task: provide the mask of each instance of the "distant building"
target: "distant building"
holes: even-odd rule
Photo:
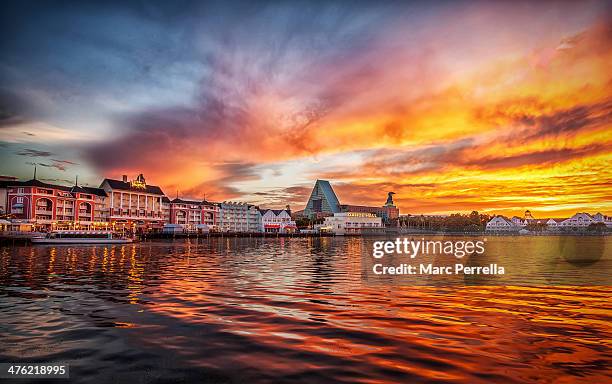
[[[311,218],[316,216],[334,215],[332,214],[340,212],[340,203],[328,180],[316,180],[315,184],[304,210],[304,215]]]
[[[165,221],[162,200],[165,196],[160,187],[153,185],[148,185],[144,177],[141,173],[136,179],[129,181],[126,175],[123,175],[122,180],[108,179],[104,179],[101,184],[100,188],[104,189],[109,196],[108,204],[109,214],[109,220],[112,225],[133,228],[161,230]]]
[[[287,209],[281,210],[263,209],[259,209],[261,215],[262,227],[262,231],[265,233],[294,233],[297,229],[296,223],[292,219],[290,210]]]
[[[516,231],[520,231],[521,227],[505,217],[501,216],[494,216],[486,225],[486,231],[509,231],[507,232]]]
[[[218,229],[223,232],[261,232],[262,228],[261,221],[261,215],[258,208],[256,206],[245,203],[231,202],[223,202],[218,204],[219,208],[219,212]]]
[[[512,216],[511,222],[517,226],[522,227],[524,227],[528,225],[528,221],[529,220],[520,218],[521,217],[514,216],[513,218]]]
[[[384,223],[389,223],[390,221],[399,217],[399,209],[394,206],[389,206],[375,207],[371,206],[349,205],[341,205],[341,212],[353,212],[370,213],[382,219]]]
[[[400,210],[394,205],[393,198],[394,192],[389,192],[387,198],[386,202],[382,207],[345,204],[340,203],[329,181],[323,180],[317,180],[303,213],[304,217],[315,218],[319,218],[332,215],[336,213],[345,212],[370,213],[382,218],[384,223],[389,223],[399,217]]]
[[[590,214],[586,213],[576,213],[571,217],[562,221],[562,222],[558,223],[557,227],[564,229],[564,228],[569,229],[573,228],[576,229],[580,229],[588,227],[589,225],[597,222]]]
[[[515,216],[510,220],[502,216],[496,216],[487,223],[486,229],[489,231],[514,231],[525,227],[530,224],[538,224],[545,225],[549,231],[564,231],[575,230],[579,231],[586,230],[591,224],[604,223],[608,228],[612,228],[612,218],[599,213],[594,215],[584,212],[575,213],[571,218],[548,218],[536,219],[527,212],[525,216],[530,218],[522,219]]]
[[[601,222],[605,224],[608,228],[612,228],[612,217],[601,214],[603,213],[598,213],[594,215],[593,214],[593,218],[597,223]]]
[[[189,231],[203,230],[206,225],[206,229],[213,230],[217,229],[217,222],[219,214],[219,205],[204,200],[200,201],[196,200],[188,200],[176,198],[170,202],[170,223],[182,225],[186,229]]]
[[[545,221],[545,222],[548,228],[553,230],[557,228],[561,222],[562,222],[566,219],[562,219],[550,218]]]
[[[365,212],[340,212],[325,218],[325,222],[321,228],[322,231],[332,232],[337,235],[346,235],[373,234],[384,231],[382,219],[374,214]]]

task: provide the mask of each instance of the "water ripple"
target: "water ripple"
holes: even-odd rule
[[[364,239],[228,239],[176,242],[150,242],[124,246],[58,247],[4,247],[0,254],[0,362],[69,362],[72,380],[78,382],[272,382],[463,382],[467,383],[586,382],[609,382],[612,342],[610,288],[603,286],[500,286],[424,287],[369,285],[362,280],[360,262]]]

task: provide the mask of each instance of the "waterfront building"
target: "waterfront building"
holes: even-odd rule
[[[599,213],[594,215],[584,212],[579,212],[568,218],[550,218],[536,219],[529,215],[529,219],[521,219],[515,216],[510,220],[502,216],[496,216],[487,223],[486,229],[489,231],[516,231],[530,224],[545,224],[548,230],[553,231],[582,230],[586,230],[591,224],[604,223],[608,228],[612,228],[612,218]]]
[[[219,208],[218,223],[218,230],[224,232],[251,232],[253,233],[262,231],[261,214],[256,206],[245,203],[224,201],[224,202],[218,204]]]
[[[265,209],[259,209],[261,216],[262,226],[261,230],[265,233],[294,233],[297,229],[296,223],[291,217],[291,211],[288,209],[279,210]]]
[[[315,184],[304,210],[304,216],[311,218],[315,218],[323,216],[328,216],[340,212],[340,203],[328,180],[316,180]]]
[[[304,210],[303,216],[313,219],[318,219],[326,216],[330,216],[336,213],[343,212],[351,212],[370,213],[382,218],[384,223],[389,224],[399,218],[400,211],[395,205],[393,201],[394,192],[388,192],[387,199],[383,206],[371,206],[344,204],[340,203],[329,181],[325,180],[317,180]]]
[[[557,228],[561,222],[562,222],[567,219],[549,218],[545,221],[545,222],[548,228],[553,230]]]
[[[390,221],[399,217],[399,209],[394,206],[385,206],[379,207],[371,206],[349,205],[344,205],[344,204],[340,206],[341,212],[353,212],[370,213],[382,219],[384,223],[389,223]]]
[[[7,176],[0,176],[0,216],[3,216],[7,214],[7,209],[8,185],[17,181],[17,177]]]
[[[176,198],[170,202],[170,223],[182,225],[186,229],[190,231],[200,230],[205,227],[208,230],[216,230],[219,213],[219,205],[204,200],[200,201],[194,200],[188,200]]]
[[[109,214],[109,220],[112,226],[116,227],[120,226],[124,228],[161,230],[165,221],[162,201],[164,194],[160,187],[153,185],[148,185],[144,177],[141,173],[136,179],[129,181],[126,175],[123,175],[122,180],[108,179],[104,179],[100,187],[105,190],[109,197],[107,207]]]
[[[500,215],[499,215],[492,218],[486,225],[486,231],[520,231],[521,227],[505,217]]]
[[[169,224],[171,221],[171,212],[170,214],[171,206],[171,202],[169,198],[165,196],[163,196],[161,200],[161,204],[163,221],[165,224]]]
[[[557,226],[563,229],[582,229],[588,227],[589,225],[597,222],[590,214],[586,213],[576,213],[571,217],[560,222]]]
[[[384,231],[382,220],[382,218],[372,213],[362,212],[338,212],[331,216],[326,217],[323,226],[321,227],[321,231],[325,231],[332,232],[337,235],[349,235],[372,234]]]
[[[382,218],[383,223],[388,224],[398,219],[400,211],[394,204],[393,199],[394,192],[388,192],[387,199],[384,205],[380,207],[372,206],[350,205],[340,205],[340,212],[354,212],[371,213],[381,218]]]
[[[511,220],[511,222],[517,226],[522,227],[524,227],[528,225],[528,219],[524,219],[517,216],[513,216]],[[535,220],[536,219],[530,218],[533,220]]]
[[[89,228],[98,225],[103,225],[106,218],[104,212],[106,193],[103,189],[97,188],[77,186],[69,187],[46,183],[36,179],[22,182],[16,181],[7,184],[7,213],[15,223],[32,223],[36,229],[70,228],[79,227]]]
[[[600,222],[605,224],[608,228],[612,228],[612,217],[610,216],[603,215],[602,213],[598,213],[594,215],[593,214],[593,219],[598,223]]]

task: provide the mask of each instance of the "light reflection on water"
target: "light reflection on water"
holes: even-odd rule
[[[521,287],[515,286],[425,287],[367,284],[362,280],[361,259],[371,240],[355,238],[287,239],[258,239],[221,238],[199,241],[151,242],[122,246],[54,247],[24,247],[2,248],[0,255],[0,362],[66,361],[71,364],[71,380],[78,382],[174,382],[178,381],[247,382],[422,382],[447,381],[471,383],[552,381],[583,382],[603,382],[611,380],[610,368],[612,341],[610,287],[556,286]],[[518,242],[510,238],[489,238],[489,249],[504,249],[504,242],[512,243],[512,253],[520,255],[528,249],[550,249],[558,246],[559,239],[528,238]],[[610,239],[605,239],[604,249],[608,252]]]

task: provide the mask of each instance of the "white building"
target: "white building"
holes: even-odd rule
[[[297,229],[296,223],[292,219],[289,211],[285,209],[283,210],[260,209],[261,219],[262,225],[261,230],[266,233],[294,233]]]
[[[219,212],[218,227],[221,232],[261,232],[262,228],[261,219],[261,215],[257,207],[246,203],[230,202],[225,202],[225,201],[219,204]]]
[[[560,223],[561,223],[565,220],[564,219],[560,219],[550,218],[546,221],[546,223],[549,229],[553,229],[554,230],[558,228]]]
[[[162,205],[162,200],[165,196],[160,187],[146,184],[145,179],[141,173],[136,179],[129,181],[126,175],[123,176],[122,180],[104,179],[100,187],[110,196],[106,199],[108,206],[110,223],[121,226],[127,226],[156,228],[161,229],[165,221],[164,212]]]
[[[371,213],[361,212],[340,212],[335,214],[332,216],[326,217],[324,224],[321,228],[321,230],[330,231],[337,235],[344,235],[361,234],[367,232],[373,232],[383,230],[382,220],[381,218]]]
[[[603,222],[608,228],[612,228],[612,217],[604,215],[602,213],[598,213],[592,216],[596,223],[597,222]]]
[[[163,222],[167,224],[171,222],[171,202],[169,198],[165,196],[163,196],[161,200],[161,206]]]
[[[487,223],[486,228],[487,231],[519,231],[522,227],[518,225],[512,221],[502,216],[496,216]]]
[[[524,227],[528,225],[528,221],[529,220],[520,218],[521,217],[514,216],[513,218],[512,216],[511,222],[517,226],[522,227]]]
[[[586,213],[576,213],[571,217],[561,222],[556,226],[563,228],[584,228],[589,226],[589,225],[597,222],[590,214]]]

